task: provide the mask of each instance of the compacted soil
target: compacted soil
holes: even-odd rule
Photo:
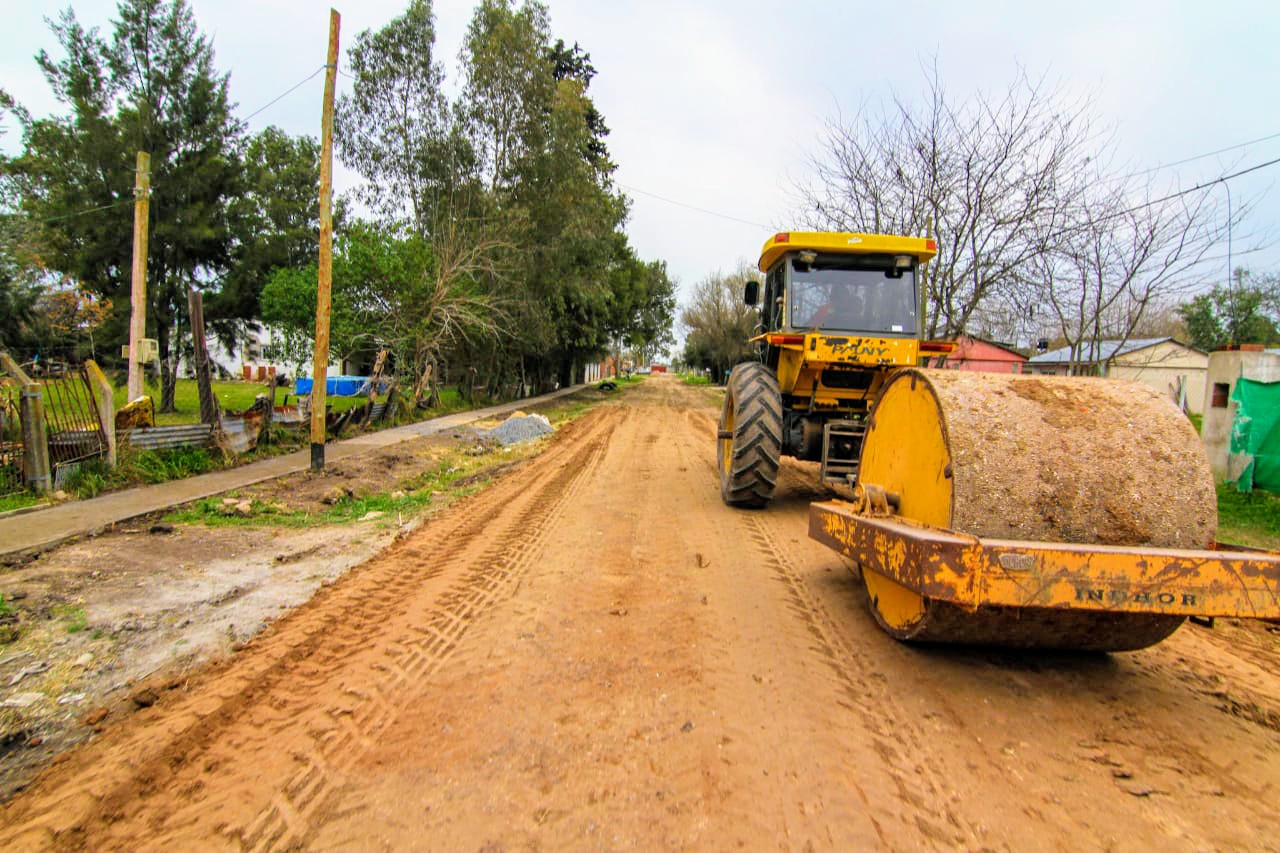
[[[1280,639],[1265,625],[1219,621],[1214,629],[1188,625],[1154,649],[1130,654],[1052,654],[903,646],[882,634],[868,613],[860,582],[843,559],[806,537],[807,504],[818,497],[815,466],[784,462],[777,500],[764,512],[733,511],[720,503],[713,450],[717,411],[711,394],[656,376],[635,390],[563,427],[541,455],[451,506],[333,581],[222,661],[194,672],[62,757],[0,811],[0,847],[120,849],[904,849],[1165,850],[1274,848],[1280,835]]]

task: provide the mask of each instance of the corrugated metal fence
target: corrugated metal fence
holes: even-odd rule
[[[184,447],[199,447],[208,446],[211,442],[211,427],[206,424],[183,424],[178,425],[122,430],[117,437],[121,447],[128,447],[136,451],[146,451]]]

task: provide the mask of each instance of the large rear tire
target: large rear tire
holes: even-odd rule
[[[773,497],[782,451],[782,412],[781,395],[776,377],[768,367],[758,362],[747,362],[734,367],[729,378],[727,392],[718,431],[717,450],[721,482],[722,499],[730,506],[761,508]]]

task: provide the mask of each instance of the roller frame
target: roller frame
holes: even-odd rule
[[[847,557],[922,596],[972,610],[989,606],[1122,612],[1202,617],[1280,618],[1280,552],[1244,550],[1192,550],[1092,545],[978,538],[892,516],[861,513],[858,506],[842,501],[829,501],[810,504],[809,536]]]

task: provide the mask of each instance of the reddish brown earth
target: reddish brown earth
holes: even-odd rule
[[[1256,624],[1187,627],[1151,651],[1108,656],[914,648],[895,643],[875,628],[859,583],[839,557],[806,538],[806,504],[817,496],[812,467],[786,463],[776,504],[759,513],[721,506],[713,459],[715,408],[707,394],[657,376],[613,405],[603,406],[561,430],[550,449],[486,490],[459,502],[281,619],[223,665],[208,668],[69,754],[3,808],[0,845],[9,849],[906,849],[1165,850],[1274,848],[1280,828],[1280,638]]]

